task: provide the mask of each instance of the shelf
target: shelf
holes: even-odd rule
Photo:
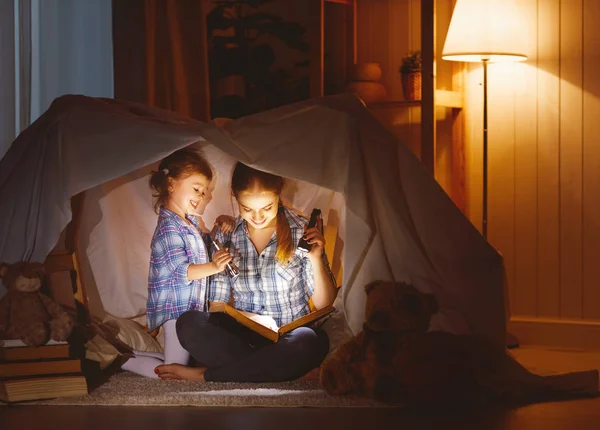
[[[370,109],[383,108],[398,107],[421,106],[421,100],[415,100],[413,101],[391,101],[373,102],[369,102],[365,105]]]
[[[435,90],[435,102],[436,106],[439,106],[453,108],[463,108],[463,96],[461,92],[456,91],[440,90]]]
[[[462,94],[456,91],[436,90],[435,95],[435,105],[440,107],[457,108],[459,109],[463,107],[463,101]],[[366,106],[371,109],[398,107],[406,107],[421,106],[421,100],[414,100],[410,101],[404,100],[399,101],[392,101],[372,102],[366,103]]]

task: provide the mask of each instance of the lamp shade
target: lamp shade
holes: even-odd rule
[[[522,15],[516,1],[510,0],[457,0],[454,9],[442,54],[442,59],[451,61],[478,62],[486,60],[491,62],[506,61],[521,61],[526,60],[524,39],[525,29]]]

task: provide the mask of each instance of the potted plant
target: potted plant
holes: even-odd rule
[[[422,67],[421,50],[409,52],[402,60],[402,63],[399,69],[401,75],[404,98],[407,100],[421,100],[422,76]]]

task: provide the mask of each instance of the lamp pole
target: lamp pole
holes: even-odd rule
[[[484,95],[483,100],[483,203],[482,226],[482,235],[487,241],[487,196],[488,188],[487,184],[488,180],[487,173],[488,143],[487,105],[487,67],[488,59],[482,59],[483,67],[483,91]]]

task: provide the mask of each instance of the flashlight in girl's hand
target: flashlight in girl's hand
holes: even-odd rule
[[[239,275],[239,270],[233,261],[231,261],[226,264],[225,270],[227,274],[231,279],[232,281],[236,279]],[[211,237],[212,244],[216,251],[223,249],[222,245],[221,244],[218,240]]]

